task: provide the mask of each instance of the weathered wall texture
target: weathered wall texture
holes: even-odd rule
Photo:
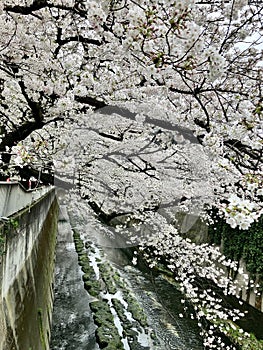
[[[25,190],[21,184],[17,182],[0,182],[0,217],[5,216],[6,217],[11,215],[20,210],[26,206],[31,204],[38,199],[48,192],[51,187],[40,187],[34,190]]]
[[[242,258],[238,263],[238,267],[243,269],[243,274],[238,273],[230,269],[230,270],[221,265],[219,266],[225,270],[226,276],[231,275],[241,289],[240,295],[242,299],[258,310],[263,312],[263,291],[258,291],[255,286],[258,284],[262,284],[262,280],[260,281],[258,276],[252,276],[247,270],[245,261]],[[180,230],[182,238],[188,238],[197,244],[209,243],[208,227],[197,215],[185,214],[180,212],[175,214],[176,221],[175,226]],[[251,280],[255,279],[255,284],[251,286],[248,282],[251,278]],[[223,246],[222,244],[219,251],[223,252]]]
[[[53,282],[56,237],[57,227],[58,205],[55,196],[54,189],[43,197],[37,200],[34,204],[29,206],[12,216],[12,221],[0,227],[0,231],[6,236],[5,249],[5,253],[2,257],[0,276],[1,297],[0,300],[0,350],[45,350],[49,349],[50,328],[53,300],[52,286]]]
[[[260,290],[256,286],[261,284],[262,282],[263,281],[259,279],[259,276],[251,276],[251,275],[247,270],[245,261],[244,261],[242,257],[238,263],[239,268],[243,268],[243,274],[237,273],[236,272],[236,271],[231,270],[227,273],[235,277],[234,278],[234,279],[238,284],[242,291],[240,294],[241,298],[255,308],[260,311],[263,312],[263,293],[262,289]],[[254,283],[250,282],[254,281]]]

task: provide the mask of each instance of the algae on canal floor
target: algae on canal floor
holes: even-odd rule
[[[123,279],[118,272],[103,256],[103,252],[98,253],[95,246],[89,245],[84,245],[79,233],[74,229],[74,240],[78,256],[79,263],[84,273],[83,277],[84,287],[91,296],[97,298],[90,301],[90,308],[92,312],[94,321],[97,327],[96,332],[96,338],[100,347],[104,349],[121,349],[125,350],[134,349],[138,350],[143,349],[154,349],[154,343],[153,339],[157,339],[148,325],[147,318],[135,297],[125,284]]]

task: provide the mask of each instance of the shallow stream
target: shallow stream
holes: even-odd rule
[[[155,334],[157,342],[152,342],[149,335],[137,329],[139,348],[151,350],[199,350],[203,349],[202,340],[199,335],[196,322],[189,317],[180,317],[183,310],[181,293],[161,276],[154,276],[150,273],[137,268],[132,265],[129,258],[122,249],[114,248],[106,248],[92,242],[95,238],[90,236],[88,232],[81,232],[82,239],[92,245],[92,249],[87,251],[90,262],[94,270],[96,279],[100,279],[100,273],[96,262],[105,260],[113,268],[112,273],[118,273],[129,292],[139,303],[148,319],[149,326]],[[83,274],[78,264],[78,257],[74,245],[72,231],[66,209],[62,207],[62,212],[59,224],[56,265],[55,273],[53,326],[50,346],[51,350],[71,350],[75,349],[82,350],[98,350],[95,333],[96,328],[89,305],[89,303],[95,299],[84,290],[82,278]],[[122,332],[122,326],[117,316],[111,300],[109,300],[110,309],[114,317],[115,326]],[[122,342],[125,350],[131,349],[126,338],[122,338]],[[125,306],[125,302],[119,292],[119,302]],[[125,311],[127,318],[133,318],[129,312]],[[103,297],[110,299],[109,295]]]

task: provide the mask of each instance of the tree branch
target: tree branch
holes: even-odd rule
[[[18,13],[24,15],[28,15],[40,10],[44,8],[59,8],[65,10],[72,10],[73,8],[68,6],[62,5],[56,5],[50,4],[45,0],[36,0],[31,4],[26,6],[14,5],[16,6],[6,5],[4,6],[4,10],[9,12]]]
[[[23,81],[22,80],[18,82],[19,85],[22,93],[26,100],[32,112],[32,115],[36,122],[39,123],[43,122],[44,117],[43,114],[43,110],[42,110],[40,102],[36,102],[29,98],[28,94],[27,94],[25,85]]]

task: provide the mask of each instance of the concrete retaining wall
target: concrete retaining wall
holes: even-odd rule
[[[25,207],[31,204],[35,201],[40,198],[52,188],[50,187],[40,187],[33,190],[25,190],[21,184],[17,182],[0,182],[0,217],[7,217],[11,215]]]
[[[263,312],[263,293],[262,289],[260,290],[256,286],[262,284],[262,280],[259,276],[255,276],[249,273],[247,269],[246,264],[242,257],[238,263],[239,268],[242,268],[243,274],[238,273],[230,268],[227,272],[226,270],[226,275],[231,275],[241,289],[240,295],[243,300],[258,310]]]
[[[246,302],[258,310],[263,312],[263,290],[259,291],[255,286],[258,284],[262,284],[262,280],[260,281],[258,276],[252,276],[248,271],[244,259],[242,259],[238,262],[238,266],[243,269],[243,274],[238,273],[233,270],[225,268],[224,266],[220,264],[220,268],[224,269],[226,277],[227,276],[231,275],[238,285],[241,290],[240,297]],[[175,214],[176,222],[175,226],[177,227],[183,238],[188,238],[196,244],[209,243],[208,227],[198,216],[189,214],[181,213],[179,212]],[[223,255],[223,244],[220,245],[220,250]],[[250,285],[250,280],[255,280],[254,285]],[[239,297],[239,294],[236,296]]]
[[[54,188],[45,195],[19,212],[13,215],[8,222],[0,225],[0,234],[5,237],[5,254],[2,256],[0,276],[0,286],[1,290],[0,307],[0,350],[49,350],[50,329],[53,300],[53,294],[52,287],[53,281],[58,208]]]

